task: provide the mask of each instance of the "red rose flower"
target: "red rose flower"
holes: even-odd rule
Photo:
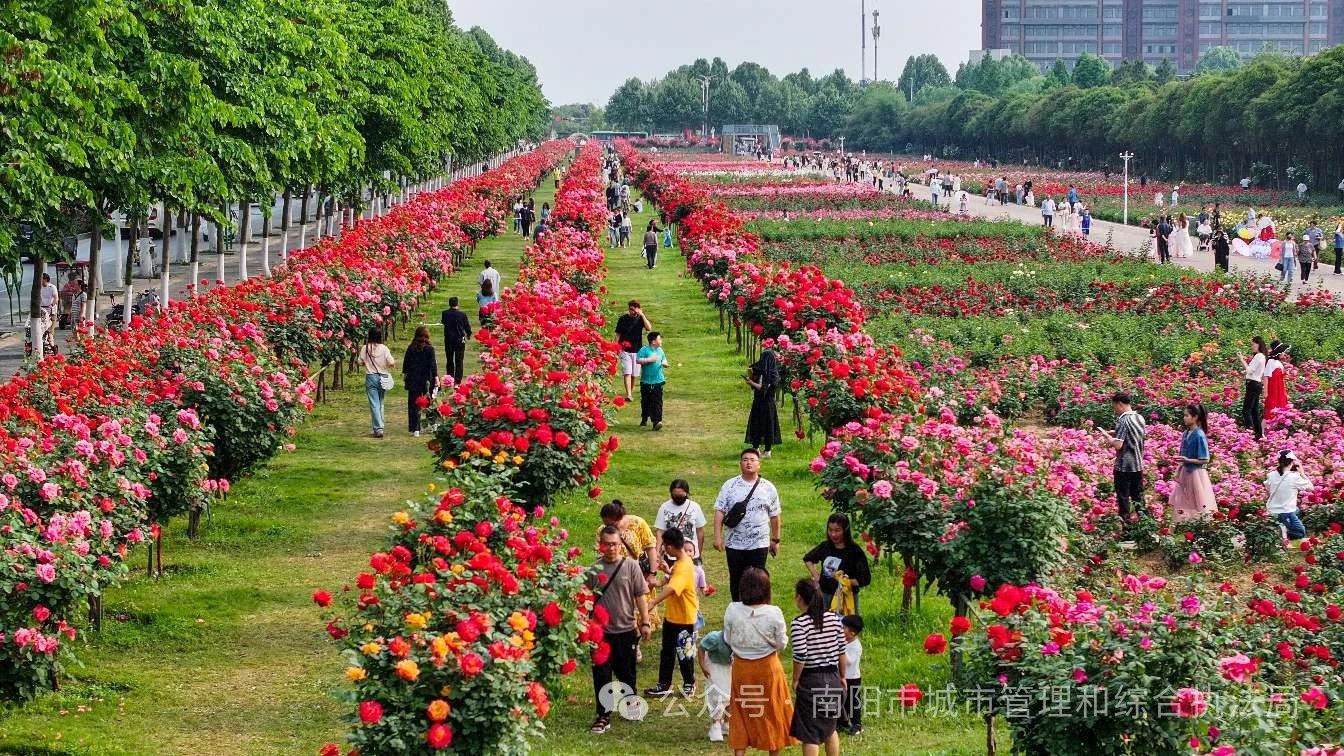
[[[947,642],[945,637],[939,633],[932,633],[926,637],[923,646],[926,653],[932,655],[940,654],[946,651],[947,647]]]
[[[427,742],[432,748],[441,749],[449,747],[452,743],[453,733],[451,727],[442,723],[436,723],[429,728],[427,735]]]
[[[358,707],[358,714],[361,721],[365,724],[377,724],[383,717],[383,709],[381,705],[378,701],[362,701]]]
[[[331,594],[324,590],[316,590],[312,595],[312,600],[320,607],[327,607],[331,604],[332,598]]]

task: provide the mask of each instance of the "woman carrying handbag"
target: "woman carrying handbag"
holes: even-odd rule
[[[369,331],[366,342],[360,350],[360,359],[366,371],[365,382],[366,393],[370,406],[372,430],[372,438],[384,438],[384,396],[393,386],[391,370],[396,363],[389,349],[383,342],[383,335],[380,329],[374,328]]]

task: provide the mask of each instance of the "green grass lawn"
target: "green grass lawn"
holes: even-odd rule
[[[186,541],[184,521],[166,528],[166,576],[157,580],[138,575],[107,595],[104,631],[86,636],[78,655],[85,666],[72,669],[60,692],[0,713],[0,754],[313,754],[324,741],[342,742],[344,706],[334,696],[344,667],[309,596],[315,588],[339,589],[383,542],[388,515],[432,480],[432,457],[405,430],[405,393],[400,383],[388,400],[387,438],[371,440],[362,383],[350,379],[305,421],[294,440],[298,447],[236,484],[195,543]],[[675,250],[664,250],[656,271],[646,270],[636,243],[649,214],[635,219],[635,245],[609,253],[611,323],[629,298],[639,298],[663,340],[669,361],[665,428],[659,433],[637,427],[638,407],[622,408],[613,429],[623,441],[603,482],[603,499],[618,498],[651,523],[673,477],[689,479],[694,497],[708,512],[720,483],[735,474],[751,395],[740,378],[745,362],[718,330],[718,319]],[[946,683],[946,657],[927,657],[920,646],[927,633],[945,628],[950,608],[934,597],[909,616],[899,614],[899,577],[880,568],[862,598],[866,617],[864,683],[894,692],[907,681],[938,689]],[[823,537],[828,507],[815,490],[807,467],[817,442],[789,439],[762,468],[779,489],[783,505],[782,554],[771,562],[775,602],[793,617],[791,584],[806,573],[800,556]],[[981,719],[965,714],[902,713],[888,701],[844,747],[851,753],[978,753],[984,749]],[[727,751],[707,742],[698,703],[682,709],[655,706],[644,723],[617,721],[600,749],[633,754]],[[537,753],[588,754],[594,751],[591,680],[582,666],[559,693]],[[465,271],[445,281],[423,307],[425,321],[435,324],[449,294],[461,297],[474,325],[474,280],[482,259],[490,258],[511,284],[524,246],[515,234],[484,241]],[[590,553],[600,504],[577,494],[560,499],[555,508],[578,544]],[[728,602],[723,556],[711,549],[705,558],[710,581],[723,590],[702,604],[711,627],[718,627]],[[656,682],[657,639],[646,646],[639,687]],[[548,179],[537,196],[538,205],[554,196]],[[393,352],[400,358],[409,332],[404,328]]]

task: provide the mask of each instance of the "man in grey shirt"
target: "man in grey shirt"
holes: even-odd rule
[[[1142,416],[1133,410],[1131,396],[1126,392],[1121,391],[1113,395],[1112,402],[1117,418],[1114,432],[1098,429],[1116,453],[1113,479],[1118,509],[1123,520],[1129,521],[1131,514],[1131,502],[1138,509],[1142,510],[1144,481],[1143,476],[1143,455],[1146,427]]]

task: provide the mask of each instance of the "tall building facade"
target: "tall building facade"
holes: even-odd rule
[[[1344,42],[1344,0],[1085,0],[983,0],[982,48],[1006,48],[1046,69],[1058,58],[1070,64],[1085,52],[1101,56],[1114,65],[1131,60],[1142,60],[1155,66],[1168,59],[1184,74],[1193,70],[1204,52],[1215,46],[1228,46],[1248,58],[1270,43],[1291,54],[1304,55]]]

